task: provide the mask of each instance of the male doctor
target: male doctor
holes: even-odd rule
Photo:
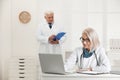
[[[54,40],[54,37],[60,32],[65,32],[63,31],[61,26],[59,27],[54,21],[54,12],[50,11],[46,11],[48,12],[45,12],[44,17],[46,21],[45,23],[40,24],[38,31],[38,33],[37,37],[39,42],[40,42],[39,51],[42,53],[56,53],[54,54],[59,53],[63,52],[62,51],[62,49],[61,45],[64,41],[66,35],[65,35],[59,40]]]

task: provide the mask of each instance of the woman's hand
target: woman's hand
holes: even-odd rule
[[[80,72],[87,71],[92,71],[92,68],[85,68],[83,69],[79,69],[75,72],[79,72],[78,73]]]

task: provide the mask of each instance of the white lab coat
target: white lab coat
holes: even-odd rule
[[[90,68],[91,67],[93,71],[96,71],[105,72],[105,73],[110,71],[111,70],[111,66],[109,62],[109,60],[106,54],[105,55],[105,51],[104,48],[100,47],[98,47],[95,51],[96,56],[97,54],[97,58],[99,65],[98,67],[97,63],[96,58],[94,54],[90,57],[88,58],[82,58],[84,57],[80,58],[82,53],[83,53],[82,47],[78,47],[80,48],[76,48],[75,50],[67,60],[67,62],[65,64],[65,70],[68,71],[72,69],[73,69],[73,68],[76,64],[79,69],[80,67],[84,69],[85,68]],[[80,65],[81,63],[81,67]]]
[[[52,35],[55,35],[60,32],[65,32],[61,29],[63,29],[61,25],[60,27],[54,23],[52,26],[52,27],[50,30],[48,23],[42,23],[44,24],[40,24],[39,27],[37,35],[37,38],[40,44],[39,47],[39,52],[42,53],[61,53],[62,51],[62,47],[61,46],[63,45],[60,45],[64,42],[65,36],[64,34],[64,38],[63,36],[59,41],[59,44],[53,44],[53,45],[48,42],[48,38]]]

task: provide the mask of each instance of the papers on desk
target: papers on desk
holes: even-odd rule
[[[59,40],[66,34],[65,32],[61,32],[57,34],[53,39],[54,41]]]
[[[102,72],[90,71],[82,71],[77,73],[83,74],[96,75],[101,74],[105,74]]]

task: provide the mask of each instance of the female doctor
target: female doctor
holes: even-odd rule
[[[107,56],[103,47],[100,46],[100,44],[97,33],[91,28],[86,28],[82,33],[82,37],[80,37],[80,39],[83,45],[83,47],[79,47],[75,49],[75,50],[68,59],[66,63],[65,64],[65,70],[68,71],[72,69],[73,69],[74,66],[77,65],[77,69],[75,71],[79,72],[82,71],[96,71],[106,73],[110,71],[111,69],[111,67]]]

